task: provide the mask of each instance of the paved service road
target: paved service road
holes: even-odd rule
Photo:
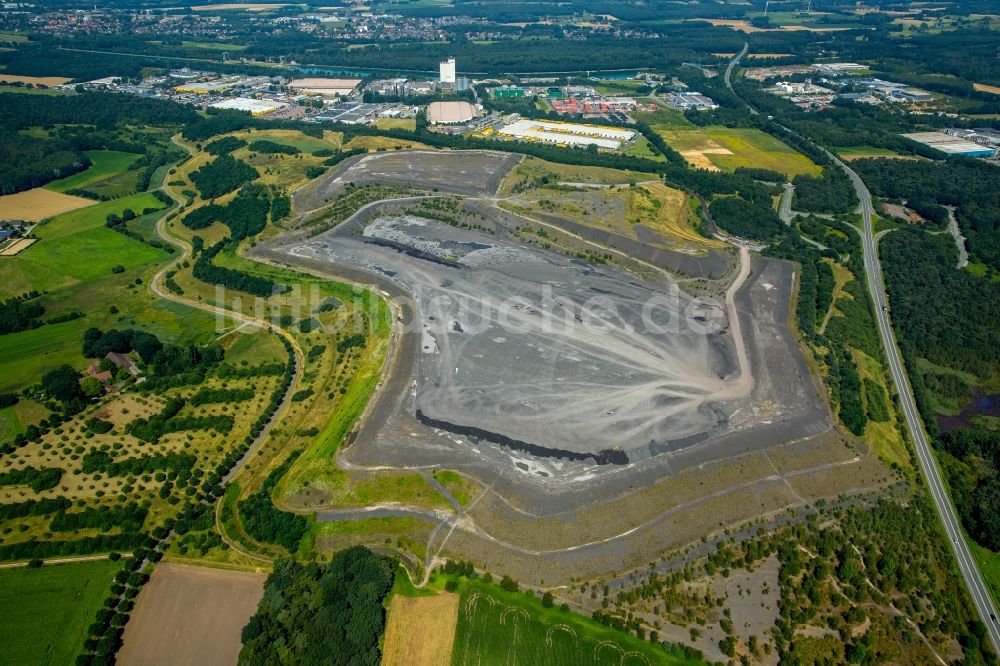
[[[997,612],[989,591],[970,551],[950,498],[942,480],[917,411],[913,395],[890,323],[881,269],[877,249],[877,239],[873,233],[873,208],[870,194],[860,177],[844,163],[831,155],[834,160],[850,177],[860,202],[860,208],[864,222],[862,237],[865,270],[870,293],[874,302],[879,331],[911,436],[915,444],[918,460],[951,544],[963,578],[970,592],[981,619],[986,626],[995,651],[1000,652],[1000,626],[995,618]]]

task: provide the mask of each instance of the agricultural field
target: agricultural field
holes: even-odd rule
[[[509,592],[480,581],[467,581],[462,590],[451,662],[453,666],[516,663],[582,665],[700,664],[700,660],[691,660],[667,652],[657,645],[614,630],[580,616],[558,608],[544,608],[539,600],[523,593]]]
[[[3,647],[2,662],[22,666],[56,666],[73,663],[75,658],[82,650],[89,626],[110,589],[114,575],[122,568],[122,563],[105,560],[44,566],[38,569],[18,568],[0,570],[0,643]]]
[[[43,188],[36,188],[14,194],[0,196],[0,219],[21,219],[27,221],[39,221],[60,214],[94,205],[94,200],[60,193]]]
[[[74,189],[83,189],[111,197],[134,192],[136,173],[131,174],[131,179],[126,175],[131,165],[142,156],[138,154],[107,150],[85,152],[92,164],[84,171],[50,183],[45,186],[46,189],[64,193]]]
[[[122,537],[151,530],[183,508],[176,500],[185,495],[193,495],[204,476],[216,468],[251,431],[281,379],[285,364],[264,371],[259,361],[251,365],[243,358],[234,366],[226,359],[195,386],[159,389],[155,392],[114,393],[53,431],[23,445],[0,462],[0,474],[27,468],[57,470],[59,478],[54,485],[30,488],[10,480],[0,487],[0,501],[6,504],[63,498],[84,503],[87,518],[68,523],[39,514],[6,520],[0,546],[8,552],[18,552],[30,539],[39,542],[37,548],[59,550],[59,542],[121,533]],[[233,369],[251,370],[248,374],[234,374]],[[224,344],[235,336],[225,336]],[[268,336],[263,332],[250,335]]]
[[[39,86],[51,87],[67,83],[71,80],[70,78],[53,76],[43,77],[27,76],[23,76],[4,74],[0,74],[0,82],[5,83],[13,83],[30,84]],[[4,41],[9,37],[5,36],[0,36],[0,41]]]
[[[117,656],[119,666],[134,666],[161,663],[167,654],[171,664],[235,664],[241,647],[240,632],[255,611],[264,591],[265,574],[187,566],[165,562],[156,566],[148,584],[144,586],[136,600],[135,609],[125,631],[122,647]]]
[[[637,114],[637,118],[646,122],[693,166],[714,171],[733,171],[738,167],[753,167],[770,169],[786,175],[789,180],[798,175],[818,175],[821,169],[805,156],[773,137],[755,128],[729,128],[721,126],[700,127],[692,124],[679,112],[667,109],[662,109],[654,113]]]
[[[126,208],[141,213],[145,208],[161,209],[165,204],[148,193],[98,204],[88,200],[88,208],[59,215],[34,229],[39,241],[13,258],[0,262],[0,277],[5,293],[18,294],[31,290],[50,291],[75,285],[109,275],[113,266],[120,265],[130,270],[162,259],[168,256],[165,252],[136,241],[105,227],[106,218],[110,214],[121,215]],[[53,196],[65,196],[52,192]]]
[[[390,603],[383,645],[382,666],[432,666],[451,663],[460,599],[458,595],[446,592],[409,597],[398,593],[393,595]]]

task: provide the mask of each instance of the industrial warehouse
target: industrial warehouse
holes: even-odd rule
[[[922,132],[903,134],[901,136],[935,149],[949,156],[980,157],[986,158],[994,156],[997,152],[996,139],[983,132],[982,137],[974,131],[947,130],[942,132]],[[958,135],[961,131],[963,135]]]
[[[608,150],[619,150],[626,144],[634,140],[637,135],[635,131],[629,129],[572,123],[519,119],[497,130],[501,137],[532,142],[552,143],[561,146],[585,147],[592,146]]]

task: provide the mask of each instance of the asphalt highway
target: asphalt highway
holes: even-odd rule
[[[956,559],[961,574],[982,622],[985,626],[995,652],[1000,653],[1000,623],[993,599],[969,548],[949,494],[943,482],[918,412],[913,394],[890,322],[888,304],[878,252],[878,237],[874,234],[872,217],[874,210],[870,193],[861,178],[846,164],[828,151],[824,151],[850,178],[860,203],[860,212],[863,218],[862,241],[866,279],[873,302],[880,335],[911,438],[914,443],[919,464]],[[731,90],[730,77],[740,59],[746,55],[749,45],[745,43],[744,47],[730,62],[725,74],[726,85]],[[758,112],[747,104],[753,114]],[[782,126],[786,131],[793,132],[789,128]]]
[[[875,306],[875,312],[881,338],[904,413],[908,429],[915,446],[920,466],[951,545],[963,578],[982,621],[986,627],[995,651],[1000,652],[1000,625],[997,621],[997,611],[988,588],[970,551],[958,518],[931,451],[928,438],[921,423],[912,392],[890,322],[887,302],[877,248],[878,240],[873,232],[872,216],[874,211],[870,194],[860,177],[844,163],[831,155],[835,161],[850,177],[861,204],[860,208],[864,223],[862,236],[865,271],[869,290]]]

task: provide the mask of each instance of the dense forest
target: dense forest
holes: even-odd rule
[[[377,666],[381,660],[380,639],[384,630],[386,613],[383,603],[392,586],[395,566],[390,559],[373,553],[364,547],[357,546],[336,553],[328,564],[302,564],[289,560],[277,561],[265,584],[264,594],[257,611],[242,631],[243,646],[238,663],[242,666],[272,666],[276,664],[325,664],[359,666]]]
[[[0,173],[0,194],[9,194],[40,186],[52,181],[86,169],[91,164],[87,157],[64,141],[44,139],[9,131],[4,128],[0,130],[0,162],[6,166]]]
[[[253,167],[246,163],[236,159],[228,154],[224,154],[190,174],[191,180],[199,190],[203,198],[212,199],[224,195],[257,178],[259,174]]]
[[[249,182],[241,188],[237,195],[227,205],[209,204],[195,209],[184,218],[183,224],[194,231],[206,228],[214,222],[221,222],[230,228],[232,240],[237,241],[254,236],[261,232],[266,225],[268,213],[270,209],[270,193],[265,186]]]
[[[980,160],[965,158],[956,158],[945,161],[888,160],[869,159],[854,161],[853,166],[874,195],[894,200],[915,200],[921,209],[933,216],[940,216],[940,211],[928,211],[928,203],[956,207],[956,217],[966,238],[971,261],[984,263],[1000,271],[1000,173],[999,169]]]
[[[940,450],[948,454],[943,466],[947,473],[950,491],[963,524],[976,541],[995,552],[1000,552],[1000,433],[975,429],[961,428],[938,435],[936,444]]]
[[[956,507],[966,529],[980,544],[1000,552],[1000,525],[996,522],[1000,513],[1000,439],[995,432],[966,427],[942,433],[938,431],[936,404],[943,398],[964,406],[971,400],[971,385],[951,372],[963,371],[984,382],[993,381],[1000,369],[1000,283],[956,268],[957,252],[950,235],[933,235],[911,227],[890,233],[881,243],[882,262],[893,318],[918,407],[935,446],[942,454],[941,460]],[[917,357],[929,360],[943,370],[923,371],[917,363]]]
[[[968,372],[978,377],[986,378],[1000,372],[1000,288],[1000,283],[977,277],[967,271],[954,268],[958,257],[954,242],[949,234],[931,235],[914,228],[905,228],[891,233],[881,241],[881,256],[894,323],[903,338],[919,355],[935,364]]]

